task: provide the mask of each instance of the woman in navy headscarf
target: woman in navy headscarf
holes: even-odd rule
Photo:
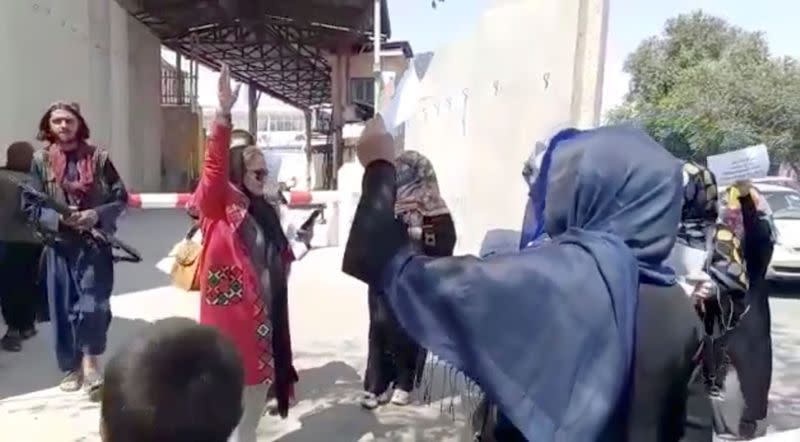
[[[413,339],[475,381],[518,431],[518,440],[545,441],[679,441],[684,433],[686,399],[700,339],[699,323],[690,301],[676,285],[673,273],[661,264],[672,249],[680,216],[681,178],[680,163],[647,135],[633,128],[607,127],[581,133],[565,141],[553,155],[547,181],[544,229],[551,239],[540,246],[482,260],[474,257],[428,258],[415,253],[406,243],[401,224],[394,219],[395,178],[390,136],[367,132],[357,152],[365,168],[362,198],[355,216],[343,263],[343,271],[370,284],[380,284],[398,320]]]
[[[537,142],[537,147],[526,162],[523,169],[523,177],[529,188],[529,196],[522,227],[520,243],[520,250],[546,239],[547,235],[545,231],[544,220],[545,200],[548,178],[553,159],[554,152],[561,142],[571,139],[581,133],[577,128],[567,128],[556,133],[546,146]]]

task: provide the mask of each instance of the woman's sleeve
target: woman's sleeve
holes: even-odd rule
[[[751,278],[756,278],[766,272],[773,251],[772,228],[769,221],[760,217],[754,200],[749,194],[739,198],[742,209],[742,219],[745,232],[744,245],[745,261],[748,262],[748,268],[757,269],[758,275],[751,275]]]
[[[58,232],[60,221],[60,216],[55,210],[45,207],[34,197],[22,191],[21,204],[22,210],[26,217],[37,226],[37,228],[53,232]],[[30,185],[36,190],[40,192],[44,192],[44,183],[42,165],[35,156],[31,166],[30,177]]]
[[[408,241],[405,229],[401,222],[395,218],[394,207],[396,196],[396,174],[394,166],[388,162],[380,160],[372,163],[366,167],[362,181],[362,194],[354,216],[344,255],[342,268],[343,272],[370,285],[377,284],[389,262]]]
[[[739,198],[742,209],[742,218],[745,231],[746,241],[751,239],[755,242],[771,242],[771,228],[769,224],[759,216],[756,204],[751,195],[746,195]]]
[[[117,220],[127,207],[128,201],[128,193],[124,184],[111,160],[107,160],[104,164],[103,177],[108,187],[109,193],[109,201],[94,208],[98,215],[98,226],[103,230],[115,230]]]
[[[552,301],[546,297],[519,296],[531,289],[527,280],[519,275],[531,275],[537,272],[522,255],[505,255],[481,259],[473,256],[443,257],[429,257],[420,255],[407,246],[391,260],[382,281],[385,295],[401,325],[418,343],[457,366],[475,366],[477,361],[471,360],[496,345],[491,342],[500,341],[511,348],[526,340],[524,346],[533,345],[537,334],[529,332],[526,338],[518,332],[536,318],[536,311],[547,310],[547,304]],[[500,329],[496,326],[500,317],[506,326]]]
[[[202,216],[211,219],[220,219],[225,217],[225,211],[226,197],[229,185],[228,168],[228,151],[230,146],[231,130],[231,125],[224,117],[218,116],[212,124],[211,133],[207,141],[205,158],[200,181],[194,195],[195,204]]]

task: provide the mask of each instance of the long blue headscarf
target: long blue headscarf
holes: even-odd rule
[[[557,133],[550,141],[542,156],[541,162],[528,179],[529,191],[529,199],[523,222],[520,248],[523,249],[539,242],[546,234],[546,224],[545,215],[550,173],[557,148],[565,145],[567,141],[576,139],[582,135],[598,135],[592,131],[582,131],[572,128],[568,128]],[[671,285],[675,283],[674,273],[670,267],[659,261],[650,259],[643,250],[638,257],[640,261],[640,271],[642,282],[660,285]],[[636,129],[625,127],[616,127],[616,131],[635,131]],[[611,126],[603,129],[610,130]]]
[[[581,133],[560,143],[553,155],[547,181],[544,229],[551,239],[537,247],[483,259],[464,257],[431,259],[407,253],[396,256],[385,276],[386,295],[402,327],[421,345],[474,380],[505,416],[531,441],[573,440],[577,441],[620,440],[607,433],[609,422],[629,396],[633,369],[637,303],[640,281],[668,284],[675,278],[662,264],[673,247],[680,218],[681,163],[640,130],[626,127],[605,127]]]
[[[557,132],[550,140],[545,150],[541,154],[541,163],[537,164],[536,152],[530,157],[526,166],[527,173],[525,178],[529,186],[529,197],[522,229],[520,248],[524,248],[541,239],[544,235],[544,217],[546,186],[552,162],[553,155],[559,143],[571,139],[582,132],[572,127]]]

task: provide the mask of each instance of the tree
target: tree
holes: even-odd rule
[[[761,143],[767,144],[774,160],[800,164],[800,67],[794,58],[772,58],[763,34],[744,30],[729,24],[725,20],[696,11],[668,20],[662,35],[645,39],[626,60],[624,71],[631,75],[629,90],[623,103],[608,114],[609,122],[632,122],[641,126],[673,153],[682,158],[700,160],[710,155]]]

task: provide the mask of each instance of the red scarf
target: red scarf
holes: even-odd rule
[[[67,168],[67,157],[68,153],[63,150],[61,146],[57,144],[49,145],[48,152],[50,167],[55,180],[69,197],[79,203],[83,202],[91,190],[94,180],[94,176],[95,172],[94,167],[93,155],[95,148],[82,142],[73,153],[77,156],[78,181],[70,181],[65,179]]]

